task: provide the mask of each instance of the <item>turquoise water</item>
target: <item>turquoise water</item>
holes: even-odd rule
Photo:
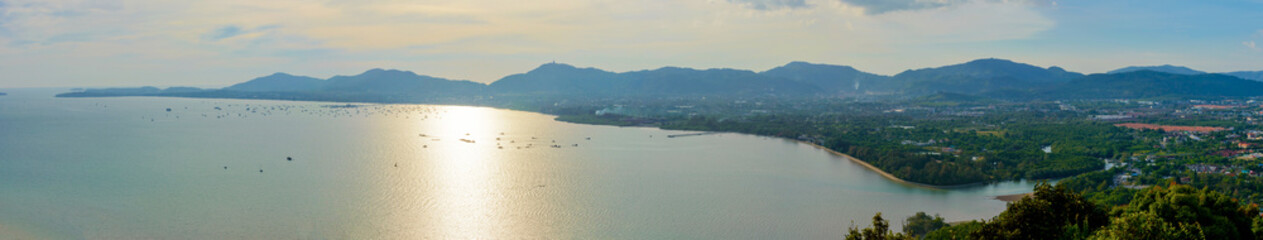
[[[572,124],[553,121],[552,116],[520,111],[454,106],[357,104],[277,101],[127,97],[72,99],[51,98],[57,90],[10,89],[0,102],[0,229],[49,238],[128,239],[147,238],[170,239],[453,239],[577,238],[582,239],[694,239],[698,238],[793,239],[840,238],[853,222],[864,227],[875,212],[882,212],[898,228],[901,219],[918,211],[941,214],[950,220],[987,219],[1002,211],[1005,204],[990,197],[1031,191],[1032,183],[1018,182],[949,190],[926,189],[894,183],[856,164],[813,147],[779,139],[737,134],[724,134],[671,138],[665,136],[690,132]]]

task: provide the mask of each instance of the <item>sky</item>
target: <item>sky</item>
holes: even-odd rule
[[[0,88],[35,87],[173,86],[222,87],[278,72],[324,78],[339,75],[354,75],[373,68],[401,69],[441,78],[490,82],[510,74],[525,72],[550,61],[620,72],[672,66],[696,68],[731,68],[763,71],[795,60],[847,66],[889,76],[907,70],[954,64],[980,58],[1002,58],[1044,67],[1059,66],[1075,72],[1098,73],[1126,66],[1173,64],[1211,72],[1263,70],[1263,0],[1188,1],[1184,0],[1055,1],[1049,0],[477,0],[448,1],[342,0],[305,1],[287,0],[170,1],[166,0],[0,0]]]

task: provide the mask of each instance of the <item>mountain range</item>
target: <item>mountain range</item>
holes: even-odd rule
[[[1193,75],[1208,74],[1208,72],[1201,71],[1182,66],[1164,65],[1159,66],[1133,66],[1122,68],[1107,72],[1108,73],[1122,73],[1140,71],[1146,70],[1160,72],[1185,75]],[[1263,81],[1263,71],[1238,71],[1234,72],[1229,72],[1217,73],[1249,80]]]
[[[1165,65],[1161,65],[1159,66],[1131,66],[1118,69],[1107,72],[1108,74],[1124,73],[1140,71],[1151,71],[1185,75],[1193,75],[1206,74],[1206,72],[1196,70],[1181,66]]]
[[[659,69],[617,73],[591,68],[579,68],[566,64],[548,63],[526,73],[510,75],[488,85],[490,93],[517,96],[525,95],[574,96],[667,96],[690,95],[720,96],[725,95],[756,95],[815,94],[824,93],[815,85],[801,82],[791,81],[746,70],[724,69],[709,69],[703,70],[673,67],[664,67]]]
[[[1263,71],[1238,71],[1234,72],[1227,72],[1222,74],[1233,76],[1244,79],[1259,81],[1263,81]]]
[[[1046,92],[1041,96],[1055,96],[1059,98],[1134,98],[1229,97],[1242,97],[1263,95],[1263,82],[1243,79],[1237,77],[1221,74],[1199,74],[1193,75],[1141,70],[1141,71],[1107,74],[1093,74],[1069,82]]]
[[[420,75],[409,71],[374,69],[352,76],[337,76],[325,79],[279,73],[261,77],[220,89],[173,88],[161,89],[151,87],[137,88],[94,89],[58,95],[66,97],[101,96],[173,96],[393,102],[425,102],[440,98],[522,97],[605,98],[716,96],[808,97],[813,96],[850,96],[873,95],[918,96],[947,93],[1019,99],[1185,97],[1238,96],[1263,95],[1263,82],[1245,80],[1260,78],[1263,72],[1238,72],[1223,74],[1212,74],[1177,66],[1128,67],[1101,74],[1084,75],[1054,66],[1045,68],[1008,60],[989,58],[940,67],[908,70],[890,77],[861,71],[849,66],[793,62],[761,72],[733,69],[697,69],[673,67],[616,73],[595,68],[581,68],[566,64],[548,63],[524,73],[510,75],[489,84]]]
[[[965,63],[940,67],[904,71],[892,77],[890,85],[891,90],[901,90],[906,93],[917,95],[938,92],[950,92],[972,94],[1006,90],[1028,90],[1055,86],[1084,75],[1073,72],[1068,72],[1058,67],[1041,68],[1036,66],[1000,59],[980,59]]]
[[[864,72],[849,66],[818,64],[797,61],[759,73],[761,75],[780,78],[816,86],[828,93],[843,94],[865,93],[862,89],[867,90],[886,83],[891,77]]]

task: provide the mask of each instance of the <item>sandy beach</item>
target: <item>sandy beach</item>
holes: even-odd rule
[[[1002,195],[994,197],[994,199],[1000,200],[1006,202],[1014,202],[1020,200],[1025,197],[1027,196],[1031,196],[1034,194],[1032,193],[1021,193],[1023,194],[1018,194]]]
[[[798,140],[792,140],[797,142],[815,147],[819,149],[827,151],[833,154],[850,160],[890,180],[903,184],[920,187],[938,189],[947,189],[973,186],[984,185],[983,183],[944,186],[925,184],[907,181],[897,177],[874,166],[857,158],[828,148],[820,145],[809,142]],[[1019,194],[1015,194],[995,196],[994,199],[1006,202],[1013,202],[1019,200],[1025,196],[1031,195],[1033,193],[1023,193]]]
[[[890,180],[903,184],[914,186],[939,189],[955,187],[957,186],[940,186],[918,183],[907,181],[897,177],[874,166],[857,158],[814,143],[798,140],[791,140],[803,144],[809,145],[847,159],[864,167]]]

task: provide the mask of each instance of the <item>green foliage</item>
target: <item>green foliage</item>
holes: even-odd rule
[[[1256,239],[1263,239],[1263,217],[1258,217],[1254,218],[1254,223],[1252,229],[1256,237]]]
[[[1122,173],[1124,169],[1118,168],[1109,171],[1097,171],[1078,175],[1060,180],[1057,184],[1082,194],[1084,198],[1099,205],[1112,206],[1124,205],[1130,202],[1132,198],[1138,191],[1133,189],[1117,187],[1113,186],[1113,178],[1115,174]]]
[[[1195,188],[1204,188],[1222,193],[1234,198],[1243,203],[1256,203],[1263,202],[1263,178],[1230,176],[1221,174],[1209,174],[1188,172],[1178,176],[1182,176],[1187,177],[1191,180],[1188,185]]]
[[[940,240],[963,239],[973,239],[969,236],[983,227],[985,223],[977,221],[971,221],[938,229],[926,234],[923,239],[928,240]]]
[[[1157,222],[1143,219],[1144,216],[1134,216],[1138,213],[1147,213],[1152,215],[1178,230],[1185,229],[1185,225],[1198,226],[1206,239],[1254,239],[1255,235],[1252,230],[1253,221],[1258,215],[1258,210],[1254,208],[1243,206],[1233,199],[1221,193],[1204,189],[1200,190],[1184,185],[1176,185],[1169,188],[1155,187],[1149,189],[1138,194],[1124,211],[1123,218],[1116,218],[1115,221],[1122,221],[1131,216],[1145,222]]]
[[[903,233],[914,237],[919,237],[937,229],[942,228],[947,226],[943,218],[938,215],[931,216],[923,212],[917,212],[916,214],[907,218],[903,229]]]
[[[955,185],[1023,179],[1042,179],[1066,177],[1103,168],[1102,158],[1109,158],[1135,147],[1135,134],[1131,131],[1110,125],[1080,120],[1061,121],[1071,117],[1039,112],[1005,112],[979,117],[970,121],[914,118],[902,115],[778,115],[750,116],[739,120],[702,116],[698,116],[666,122],[661,127],[670,129],[738,132],[809,140],[826,147],[858,158],[904,180],[935,185]],[[1046,153],[1040,149],[1052,146],[1052,153]]]
[[[890,230],[888,221],[882,218],[879,211],[873,218],[873,222],[871,227],[862,229],[858,229],[857,227],[850,227],[845,239],[850,240],[900,240],[905,239],[909,240],[914,238],[910,236],[899,233],[895,233]]]
[[[924,239],[1258,239],[1263,238],[1263,217],[1259,216],[1257,204],[1243,205],[1222,193],[1207,189],[1198,189],[1185,185],[1160,186],[1138,191],[1127,205],[1115,209],[1113,218],[1108,218],[1100,208],[1088,202],[1068,187],[1079,186],[1072,182],[1060,184],[1055,187],[1042,183],[1036,186],[1035,196],[1010,204],[1006,210],[991,221],[983,223],[976,222],[946,227],[926,234]]]
[[[1106,224],[1108,220],[1106,213],[1095,205],[1063,186],[1053,186],[1046,183],[1040,183],[1035,188],[1034,197],[1025,198],[1009,205],[1005,211],[971,235],[971,238],[982,239],[1061,239],[1065,237],[1082,236],[1082,232],[1090,232]]]
[[[570,115],[563,115],[559,116],[554,120],[560,121],[585,124],[622,126],[631,126],[636,124],[636,122],[625,116],[610,114],[601,116],[589,114],[574,114]]]
[[[1098,240],[1129,239],[1206,239],[1200,226],[1196,224],[1185,223],[1181,222],[1177,223],[1171,223],[1166,221],[1153,212],[1143,211],[1145,212],[1137,212],[1125,213],[1122,217],[1114,218],[1109,225],[1096,232],[1090,239]]]

